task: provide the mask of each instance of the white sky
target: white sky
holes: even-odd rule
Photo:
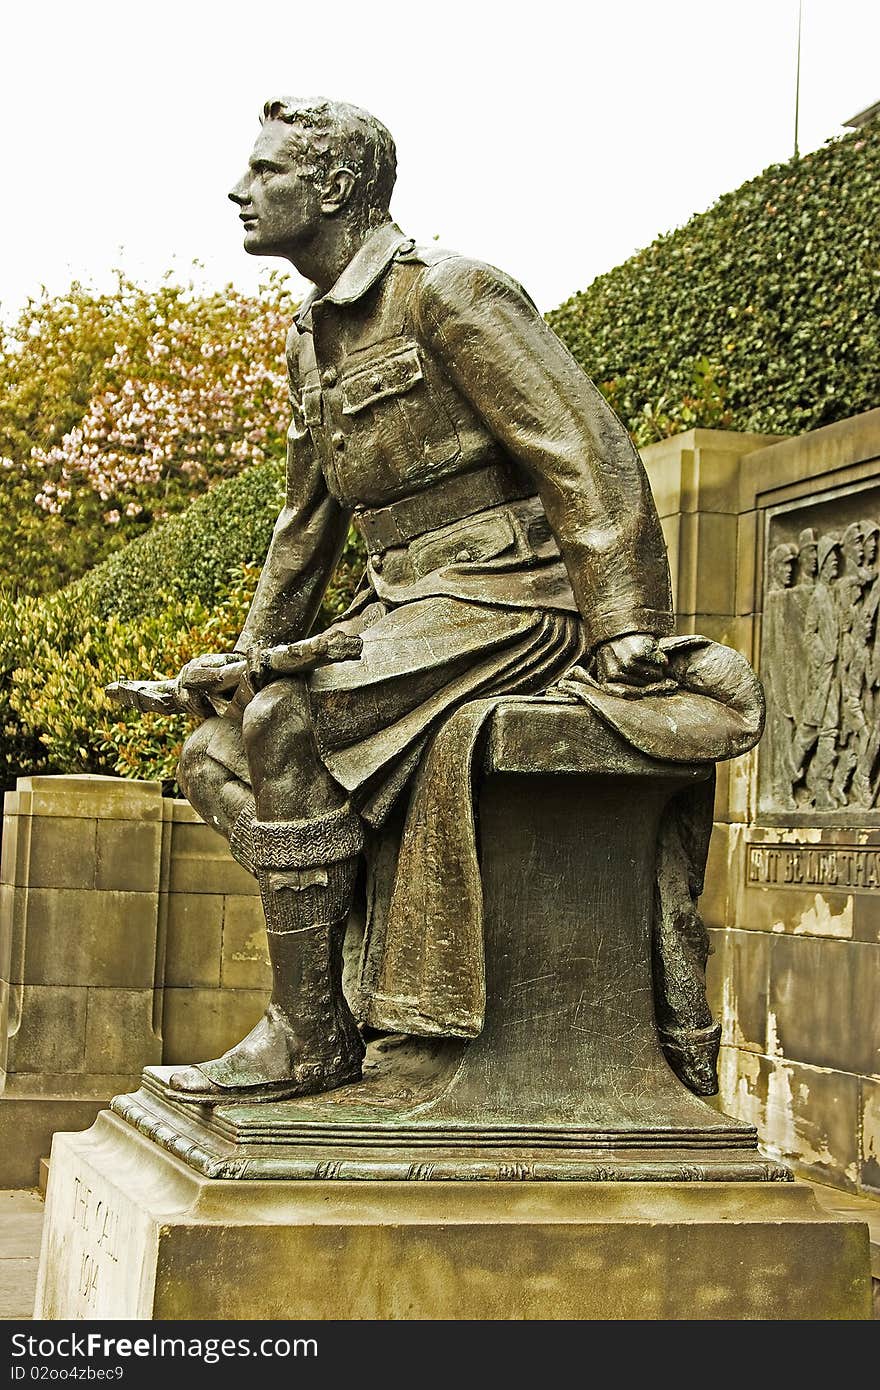
[[[253,288],[270,263],[244,254],[235,210],[224,196],[247,160],[263,99],[285,93],[335,96],[372,109],[390,128],[398,144],[399,175],[392,211],[408,233],[496,263],[520,279],[545,310],[765,167],[792,155],[797,0],[440,0],[285,0],[246,5],[242,0],[76,0],[1,0],[0,114],[5,215],[0,239],[0,312],[7,316],[43,284],[57,292],[75,276],[105,286],[114,265],[152,283],[171,267],[186,278],[196,257],[203,283]],[[810,151],[841,131],[843,121],[880,98],[880,3],[876,0],[804,0],[800,120],[800,149]]]

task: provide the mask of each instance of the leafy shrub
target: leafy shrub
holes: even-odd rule
[[[74,593],[81,594],[96,618],[115,616],[127,621],[140,614],[162,612],[169,595],[182,600],[195,598],[208,605],[224,600],[231,565],[263,561],[284,495],[284,465],[275,461],[255,466],[239,476],[219,483],[180,515],[154,527],[120,551],[113,554],[70,587]]]
[[[30,771],[114,773],[124,776],[159,779],[172,786],[179,749],[194,721],[185,715],[170,717],[122,709],[110,701],[103,689],[111,680],[171,676],[197,654],[229,650],[238,635],[257,582],[259,567],[243,566],[228,580],[226,597],[209,608],[198,598],[169,595],[159,611],[124,621],[115,615],[97,620],[82,591],[72,588],[38,599],[26,595],[12,605],[17,624],[16,667],[6,672],[2,694],[15,727],[17,742],[3,742],[5,780],[9,781],[22,770],[21,758]]]
[[[800,433],[866,410],[880,404],[880,124],[832,142],[805,158],[772,167],[596,281],[548,315],[548,321],[610,400],[639,444],[698,425],[771,433]]]
[[[20,719],[17,707],[11,703],[13,673],[27,661],[30,642],[29,633],[36,629],[35,601],[26,597],[17,600],[11,589],[5,585],[0,588],[0,790],[8,789],[21,773],[37,773],[49,770],[46,750],[30,722]]]
[[[25,772],[99,772],[163,780],[170,789],[180,747],[192,720],[120,710],[103,693],[110,680],[172,676],[195,655],[231,649],[241,631],[283,494],[282,469],[270,462],[216,486],[182,515],[156,527],[103,562],[88,575],[54,594],[15,596],[8,587],[0,591],[0,776],[5,787]],[[362,567],[360,546],[351,538],[326,596],[318,625],[328,625],[345,608]]]

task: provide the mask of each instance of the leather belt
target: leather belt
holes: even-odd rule
[[[502,503],[536,495],[534,483],[522,476],[517,479],[509,465],[493,464],[474,471],[447,477],[416,493],[377,509],[355,509],[353,520],[372,556],[391,548],[404,546],[417,537]]]

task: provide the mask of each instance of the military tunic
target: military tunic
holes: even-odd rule
[[[369,558],[364,586],[339,626],[363,636],[363,658],[323,668],[308,678],[320,751],[329,771],[356,796],[367,818],[380,823],[442,717],[475,695],[544,690],[596,644],[633,631],[669,634],[673,625],[669,576],[662,534],[644,468],[622,425],[519,286],[500,271],[446,251],[420,249],[390,222],[373,232],[327,294],[311,294],[298,311],[287,345],[292,417],[288,438],[287,491],[258,588],[237,648],[296,640],[310,631],[352,519],[364,538]],[[228,741],[220,737],[211,753],[231,766]]]

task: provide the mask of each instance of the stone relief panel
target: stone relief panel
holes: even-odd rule
[[[768,516],[764,582],[761,669],[767,696],[767,728],[759,759],[759,807],[761,811],[810,813],[815,823],[840,822],[850,813],[880,813],[880,568],[880,485],[777,511]]]

